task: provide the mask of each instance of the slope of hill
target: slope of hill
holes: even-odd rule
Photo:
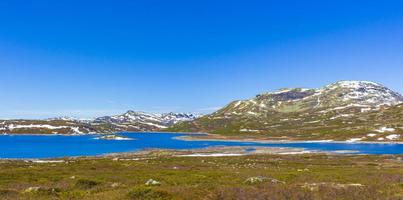
[[[275,92],[261,94],[250,100],[235,101],[218,111],[190,122],[180,123],[171,127],[169,131],[194,132],[205,132],[226,135],[251,136],[264,136],[269,139],[330,140],[346,140],[353,141],[368,140],[373,141],[402,140],[401,135],[403,131],[403,96],[379,84],[366,81],[341,81],[318,89],[295,88],[285,89]]]

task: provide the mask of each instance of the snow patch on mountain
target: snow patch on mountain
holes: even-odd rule
[[[53,130],[58,129],[71,128],[68,126],[55,126],[44,124],[38,124],[34,125],[36,124],[24,125],[17,125],[11,124],[7,126],[8,130],[20,129],[24,129],[39,128],[49,129]]]
[[[69,129],[71,130],[70,133],[81,134],[85,133],[81,131],[80,132],[80,127],[76,126],[57,126],[46,124],[9,124],[1,127],[0,128],[1,131],[7,131],[20,130],[20,129],[24,130],[39,129],[58,130],[63,129]],[[57,130],[56,132],[52,132],[54,133],[58,133]]]
[[[347,142],[352,143],[360,141],[366,138],[364,137],[360,138],[352,138],[348,140],[347,141]]]
[[[381,133],[389,132],[393,132],[396,130],[393,128],[382,127],[374,131]]]
[[[399,138],[401,136],[397,134],[394,134],[386,136],[387,139],[390,140],[394,140]]]

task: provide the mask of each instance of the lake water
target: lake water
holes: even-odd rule
[[[403,144],[381,144],[347,143],[310,143],[306,142],[296,143],[265,143],[243,142],[219,141],[187,141],[175,139],[175,137],[187,135],[185,134],[159,133],[122,133],[118,134],[135,140],[105,140],[97,139],[98,135],[87,135],[71,136],[53,135],[48,136],[40,135],[0,135],[0,158],[20,159],[24,158],[28,159],[39,158],[51,158],[73,156],[93,156],[111,153],[132,152],[153,148],[170,149],[182,150],[187,149],[198,149],[216,146],[269,147],[281,147],[302,148],[309,151],[352,151],[362,154],[403,154]]]

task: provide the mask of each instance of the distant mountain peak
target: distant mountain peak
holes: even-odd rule
[[[56,122],[57,120],[62,121],[80,121],[81,119],[75,117],[63,116],[61,117],[56,117],[45,119],[49,121],[55,120]]]
[[[342,85],[344,86],[359,85],[369,85],[382,86],[381,84],[374,82],[370,81],[354,80],[340,80],[342,81],[338,81],[332,84]]]
[[[123,124],[121,123],[145,124],[153,126],[160,128],[167,127],[180,122],[193,120],[199,117],[199,115],[188,113],[172,113],[174,112],[166,113],[148,113],[146,112],[129,110],[125,113],[120,115],[102,117],[95,119],[95,122],[106,123],[110,123]]]
[[[397,93],[382,85],[374,82],[368,81],[339,81],[329,85],[321,89],[321,92],[330,93],[334,92],[337,96],[343,102],[352,102],[359,103],[364,105],[375,106],[389,105],[389,106],[398,104],[403,102],[403,97],[401,94]]]

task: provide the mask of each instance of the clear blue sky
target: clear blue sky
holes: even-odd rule
[[[233,100],[249,98],[259,93],[285,87],[319,87],[338,80],[370,80],[381,83],[399,92],[403,93],[403,0],[338,0],[330,1],[322,0],[240,1],[196,0],[192,1],[140,0],[89,1],[81,0],[22,0],[6,1],[0,0],[0,71],[1,75],[0,118],[41,118],[62,115],[71,115],[81,117],[91,117],[122,112],[129,109],[159,112],[174,111],[209,112]]]

